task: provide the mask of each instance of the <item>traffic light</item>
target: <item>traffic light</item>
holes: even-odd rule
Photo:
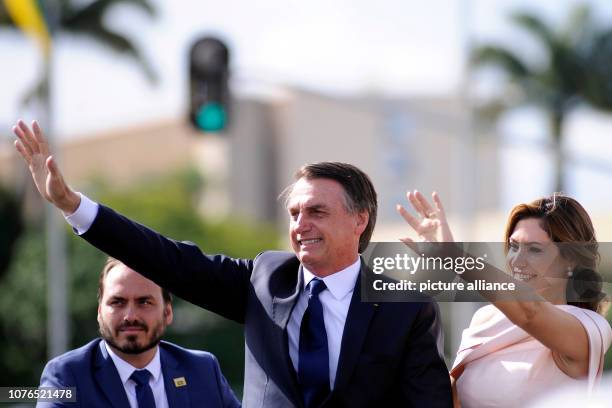
[[[196,128],[205,132],[218,132],[223,130],[227,127],[229,120],[229,91],[228,87],[229,71],[229,51],[227,46],[219,39],[212,37],[205,37],[196,41],[190,49],[190,121]]]

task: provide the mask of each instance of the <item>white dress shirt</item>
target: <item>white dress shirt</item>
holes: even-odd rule
[[[78,208],[71,214],[63,213],[66,220],[72,227],[78,235],[84,234],[92,225],[97,215],[99,205],[81,193],[78,193],[81,198]]]
[[[339,358],[342,338],[346,319],[355,284],[361,267],[361,261],[358,256],[356,261],[346,268],[322,279],[326,285],[327,289],[320,293],[319,298],[322,304],[324,319],[328,342],[330,387],[333,391]],[[297,373],[299,357],[299,339],[301,322],[308,303],[308,294],[305,288],[316,276],[306,269],[302,267],[304,287],[292,312],[287,326],[289,346],[289,352],[294,368]],[[97,215],[99,205],[80,193],[81,197],[80,205],[73,214],[64,214],[67,221],[79,235],[84,234],[91,226]]]
[[[119,357],[104,341],[100,341],[100,347],[105,347],[114,363],[119,375],[124,388],[131,408],[138,408],[136,393],[136,383],[130,377],[134,371],[138,369]],[[149,364],[143,368],[149,371],[151,374],[149,381],[149,385],[152,391],[155,402],[156,408],[169,408],[169,406],[165,390],[164,381],[162,373],[159,347],[156,347],[156,351],[155,355]]]
[[[321,292],[319,296],[323,309],[324,322],[327,335],[329,359],[329,367],[330,389],[334,390],[334,386],[338,364],[344,327],[356,281],[359,275],[362,260],[358,257],[353,264],[342,270],[320,279],[325,283],[327,289]],[[303,316],[308,305],[308,295],[307,286],[316,276],[306,269],[302,268],[304,285],[292,312],[287,327],[289,343],[289,353],[295,370],[298,371],[300,326]]]

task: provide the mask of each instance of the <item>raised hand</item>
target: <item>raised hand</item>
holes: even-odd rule
[[[38,123],[33,120],[31,129],[20,119],[13,128],[14,133],[18,139],[14,143],[17,150],[24,159],[28,165],[36,186],[41,196],[69,215],[76,210],[80,202],[80,196],[71,189],[66,183],[56,163],[50,153],[48,144]]]
[[[416,213],[420,215],[420,219],[410,214],[402,205],[398,204],[395,208],[417,234],[421,241],[430,242],[452,242],[454,241],[441,200],[436,192],[432,192],[433,206],[429,203],[421,193],[415,190],[414,192],[407,192],[407,198]],[[401,241],[407,243],[413,242],[412,238],[400,238]]]

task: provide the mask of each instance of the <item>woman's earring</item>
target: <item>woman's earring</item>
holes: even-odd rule
[[[570,278],[573,276],[573,268],[569,266],[568,265],[567,272],[567,277]]]

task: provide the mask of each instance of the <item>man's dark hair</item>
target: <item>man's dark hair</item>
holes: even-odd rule
[[[353,213],[367,212],[369,216],[368,223],[359,240],[359,252],[362,253],[367,246],[370,240],[375,226],[377,214],[377,195],[373,185],[369,177],[362,171],[356,167],[350,164],[338,162],[321,162],[303,165],[294,175],[295,180],[297,181],[303,178],[308,180],[317,179],[330,179],[336,181],[342,186],[345,193],[345,205],[348,212]],[[287,201],[295,183],[286,189],[282,195]]]
[[[104,280],[107,275],[111,269],[117,266],[122,264],[122,262],[112,257],[108,257],[104,266],[100,273],[99,280],[98,290],[97,295],[98,303],[100,303],[102,299],[104,291]],[[172,302],[172,295],[166,288],[161,288],[163,301],[167,304]]]

